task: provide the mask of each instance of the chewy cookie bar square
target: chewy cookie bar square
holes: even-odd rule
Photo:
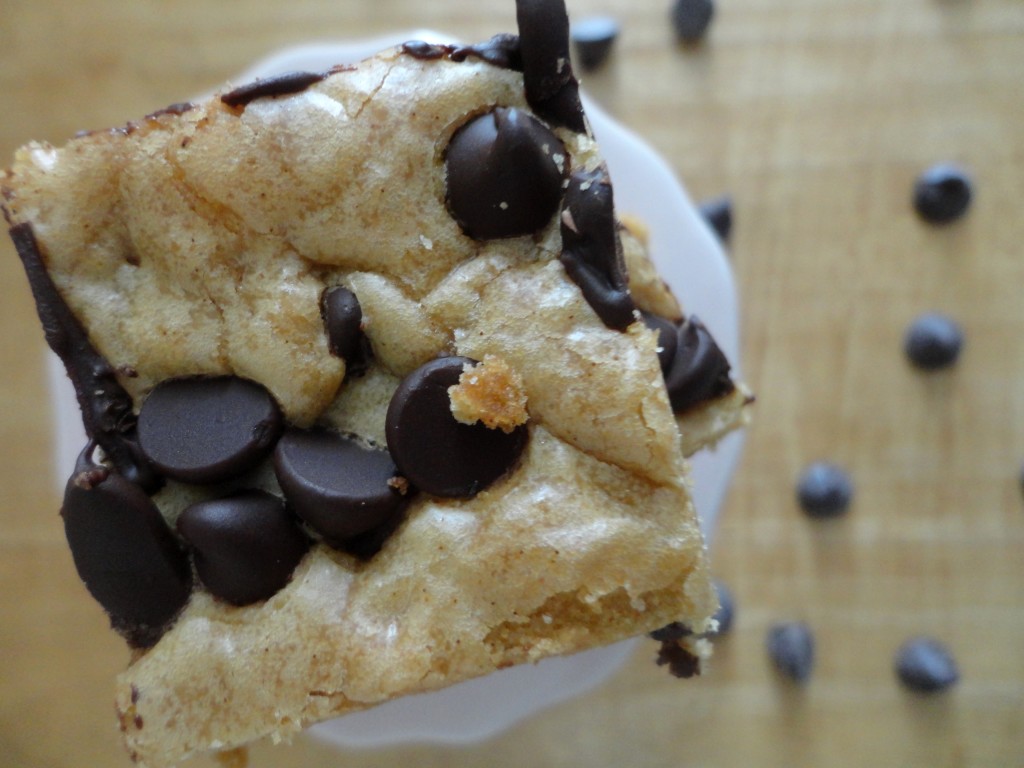
[[[717,608],[697,520],[687,490],[685,456],[742,422],[747,396],[704,326],[683,314],[647,259],[641,234],[617,221],[609,178],[585,119],[568,59],[568,20],[559,2],[519,0],[519,32],[469,47],[410,42],[355,65],[258,81],[198,103],[177,104],[117,129],[80,135],[62,148],[29,143],[3,177],[3,207],[48,339],[74,383],[89,440],[67,485],[61,514],[77,571],[134,652],[115,694],[130,757],[153,768],[268,736],[280,740],[316,721],[556,654],[570,653],[671,625],[699,635]]]

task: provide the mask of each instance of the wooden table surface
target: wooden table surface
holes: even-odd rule
[[[743,300],[743,370],[759,398],[743,457],[712,548],[716,572],[736,593],[735,631],[719,641],[711,672],[698,681],[676,682],[651,663],[652,643],[600,690],[544,714],[485,744],[457,749],[427,746],[341,754],[300,738],[291,748],[252,750],[252,767],[432,766],[1024,766],[1024,320],[1024,5],[1018,0],[722,0],[707,41],[689,49],[673,43],[666,1],[569,0],[572,17],[612,13],[624,26],[614,57],[583,84],[597,100],[661,152],[698,199],[730,192],[736,205],[732,257]],[[429,26],[472,41],[515,28],[513,0],[271,1],[3,0],[0,13],[0,158],[31,138],[62,142],[79,129],[111,126],[216,86],[271,50],[297,43]],[[127,766],[111,712],[112,678],[128,654],[74,575],[58,515],[57,481],[48,468],[51,429],[43,377],[43,340],[13,247],[0,244],[0,327],[0,694],[0,766],[52,768]],[[976,179],[976,200],[966,219],[941,229],[916,219],[908,201],[915,175],[938,160],[962,163]],[[929,698],[907,694],[895,682],[891,657],[902,640],[920,633],[942,638],[957,656],[963,679],[951,692]],[[949,313],[963,325],[967,345],[956,369],[925,375],[909,368],[900,343],[907,322],[926,309]],[[795,507],[793,485],[803,465],[818,458],[838,462],[851,472],[858,492],[847,516],[828,522],[808,520]],[[810,683],[798,690],[776,678],[762,648],[767,627],[782,619],[806,620],[818,636],[818,662]]]

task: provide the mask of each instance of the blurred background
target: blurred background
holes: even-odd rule
[[[591,97],[660,152],[698,202],[728,194],[734,224],[727,246],[742,298],[742,372],[759,397],[743,456],[711,545],[715,573],[735,595],[735,619],[704,678],[679,682],[653,663],[657,644],[646,642],[609,683],[480,745],[341,752],[301,737],[291,748],[255,747],[252,768],[495,766],[1024,766],[1024,101],[1024,4],[1017,0],[720,0],[701,40],[682,44],[671,21],[672,0],[567,0],[573,22],[597,15],[615,18],[620,32],[606,61],[579,76]],[[217,87],[268,54],[286,46],[430,27],[470,42],[515,29],[514,1],[178,0],[0,0],[0,167],[30,138],[62,143],[80,129],[106,128]],[[0,441],[0,765],[18,768],[126,767],[111,704],[112,678],[128,661],[127,651],[76,578],[57,513],[59,480],[49,470],[52,427],[46,401],[43,339],[13,246],[0,242]],[[914,213],[911,194],[918,174],[938,162],[955,162],[970,172],[975,197],[964,218],[943,226],[930,226]],[[941,694],[907,692],[893,674],[893,656],[904,640],[921,634],[939,638],[957,658],[961,681]],[[960,323],[966,341],[956,366],[927,374],[909,365],[902,351],[906,326],[925,310],[945,313]],[[827,520],[809,518],[795,501],[796,481],[808,463],[831,461],[846,469],[856,489],[847,513]],[[804,686],[793,685],[774,670],[765,649],[765,634],[777,621],[805,621],[817,642],[816,665]]]

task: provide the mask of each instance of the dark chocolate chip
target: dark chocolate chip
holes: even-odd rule
[[[516,0],[517,15],[524,80],[527,101],[537,114],[551,123],[581,133],[586,132],[586,123],[578,91],[578,84],[571,69],[569,43],[569,23],[564,0]]]
[[[580,66],[585,70],[592,70],[597,68],[605,62],[609,56],[620,32],[620,25],[616,18],[606,16],[595,16],[582,19],[573,23],[570,32],[572,41]]]
[[[412,40],[402,44],[400,48],[402,53],[412,56],[414,58],[422,60],[437,60],[448,56],[454,50],[452,45],[436,44],[430,43],[420,40]]]
[[[819,461],[808,465],[799,476],[796,490],[797,500],[801,508],[808,516],[816,518],[836,517],[846,512],[854,496],[854,486],[849,474],[841,467],[830,462]]]
[[[560,259],[569,276],[580,288],[587,301],[608,328],[623,331],[634,321],[635,306],[629,292],[627,276],[615,216],[612,188],[606,168],[600,167],[592,171],[578,171],[571,176],[564,200],[561,221],[561,230],[563,250]]]
[[[179,116],[188,112],[197,107],[193,102],[178,102],[146,115],[146,119],[155,119],[165,115]]]
[[[451,411],[449,388],[457,384],[465,366],[478,363],[470,358],[454,356],[436,359],[423,365],[403,380],[392,397],[386,417],[386,431],[388,446],[401,473],[417,488],[436,496],[460,498],[472,497],[511,470],[525,447],[528,433],[526,425],[519,426],[509,433],[477,423],[470,425],[457,422]]]
[[[331,353],[344,359],[347,364],[350,360],[355,361],[362,357],[363,340],[361,307],[357,298],[352,291],[342,286],[335,286],[325,290],[321,297],[321,312],[328,338],[329,348]]]
[[[665,377],[670,403],[674,413],[679,414],[708,401],[732,392],[735,386],[730,376],[731,366],[708,330],[696,316],[691,316],[679,326],[676,350],[670,371]]]
[[[960,218],[968,209],[972,199],[972,181],[964,170],[951,164],[938,164],[927,169],[916,180],[913,193],[913,203],[916,211],[923,220],[931,224],[945,224]]]
[[[672,622],[664,627],[650,632],[648,636],[657,641],[664,643],[676,643],[684,638],[692,636],[693,632],[689,627],[680,622]]]
[[[454,49],[449,56],[452,61],[459,62],[471,57],[480,59],[491,65],[506,69],[522,71],[522,61],[519,37],[513,34],[503,33],[494,36],[487,41],[469,46],[465,46]]]
[[[256,382],[233,376],[202,377],[198,376],[165,380],[152,390],[142,404],[138,419],[139,438],[143,450],[151,462],[168,477],[191,483],[215,483],[235,477],[255,467],[272,449],[283,428],[283,417],[275,400],[265,388]]]
[[[534,234],[550,223],[559,208],[565,169],[569,162],[564,145],[545,125],[525,112],[512,108],[499,107],[488,113],[475,117],[453,135],[445,154],[446,178],[446,199],[449,210],[466,234],[476,239],[492,239]]]
[[[10,228],[10,234],[25,269],[48,345],[61,360],[74,387],[87,436],[97,442],[121,476],[151,492],[160,487],[162,480],[149,463],[139,447],[135,429],[136,423],[131,395],[120,385],[114,368],[93,347],[86,332],[66,303],[47,272],[31,224],[20,224]]]
[[[221,96],[221,101],[226,105],[233,108],[244,107],[257,98],[282,96],[302,92],[312,85],[318,83],[326,77],[326,73],[298,72],[292,72],[263,79],[258,79],[253,82],[239,87]]]
[[[678,341],[678,325],[666,318],[645,311],[641,311],[642,320],[648,328],[658,333],[658,353],[660,365],[664,376],[667,376],[671,369],[676,352]]]
[[[962,330],[958,323],[948,316],[937,313],[927,313],[916,317],[907,330],[904,337],[904,350],[908,359],[915,367],[925,370],[934,370],[950,367],[956,363],[960,355],[964,339]]]
[[[675,0],[671,10],[671,20],[677,37],[683,42],[692,43],[702,39],[705,35],[711,23],[715,9],[713,0]]]
[[[180,546],[155,505],[143,489],[116,472],[94,463],[91,458],[96,445],[91,442],[79,458],[73,475],[67,484],[61,511],[67,540],[79,575],[92,595],[108,613],[112,625],[133,647],[149,647],[157,641],[188,600],[191,592],[192,574],[187,555]]]
[[[907,641],[896,652],[894,664],[895,673],[902,684],[907,688],[915,692],[930,693],[944,690],[959,682],[959,671],[955,659],[947,647],[938,640],[928,637],[918,637]]]
[[[722,243],[729,243],[732,227],[732,200],[730,196],[724,195],[702,202],[699,206],[699,211],[703,217]]]
[[[777,671],[786,678],[798,683],[805,683],[809,678],[814,666],[815,646],[813,634],[808,626],[801,622],[786,622],[770,627],[766,639],[766,648],[770,659]]]
[[[388,452],[365,447],[353,439],[325,430],[288,429],[279,441],[274,453],[275,473],[290,508],[332,546],[339,547],[352,538],[384,525],[401,512],[407,502],[407,496],[400,492],[394,481],[398,472]]]
[[[735,602],[733,594],[725,584],[718,580],[714,580],[713,584],[720,604],[719,610],[715,614],[713,618],[717,621],[718,625],[716,630],[711,634],[722,635],[729,633],[733,625],[735,612]]]
[[[682,679],[688,679],[700,674],[701,670],[701,659],[684,646],[676,642],[661,642],[656,662],[658,666],[668,665],[670,673],[675,677]]]
[[[254,490],[242,492],[223,498],[199,502],[185,509],[178,518],[177,529],[190,547],[199,579],[213,595],[232,604],[241,606],[270,598],[288,583],[294,570],[308,549],[309,543],[296,521],[287,512],[283,501],[269,493]]]

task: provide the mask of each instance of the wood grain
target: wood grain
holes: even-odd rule
[[[1019,0],[723,0],[706,43],[682,48],[672,40],[665,1],[569,0],[573,17],[606,12],[620,18],[624,31],[608,67],[583,79],[592,96],[664,154],[697,199],[730,192],[737,220],[731,253],[743,299],[744,374],[759,395],[756,418],[712,548],[716,571],[737,595],[735,632],[719,641],[714,668],[701,680],[681,684],[654,667],[647,647],[607,685],[484,744],[458,749],[427,746],[342,754],[301,738],[290,748],[256,747],[252,768],[336,766],[780,766],[1024,766],[1024,499],[1019,478],[1024,452],[1024,10]],[[4,0],[0,30],[0,158],[31,138],[61,142],[79,129],[115,125],[223,83],[256,59],[284,45],[428,26],[471,41],[515,28],[512,0],[332,2],[322,0],[131,3],[114,0]],[[0,361],[0,585],[0,764],[16,768],[125,767],[110,703],[111,678],[128,656],[75,576],[57,518],[57,481],[48,470],[51,428],[42,381],[43,341],[13,247],[1,244]],[[968,166],[978,183],[975,203],[965,220],[936,230],[917,221],[908,202],[914,176],[927,165],[948,159]],[[961,664],[962,683],[944,696],[907,695],[893,680],[891,655],[905,637],[932,633],[949,644]],[[956,370],[922,376],[901,358],[902,331],[917,313],[934,308],[960,320],[968,340]],[[841,520],[814,523],[800,516],[793,499],[793,482],[804,464],[823,457],[847,466],[858,487],[853,509]],[[780,684],[766,661],[762,642],[769,624],[790,617],[808,621],[818,636],[818,663],[812,681],[801,691]]]

